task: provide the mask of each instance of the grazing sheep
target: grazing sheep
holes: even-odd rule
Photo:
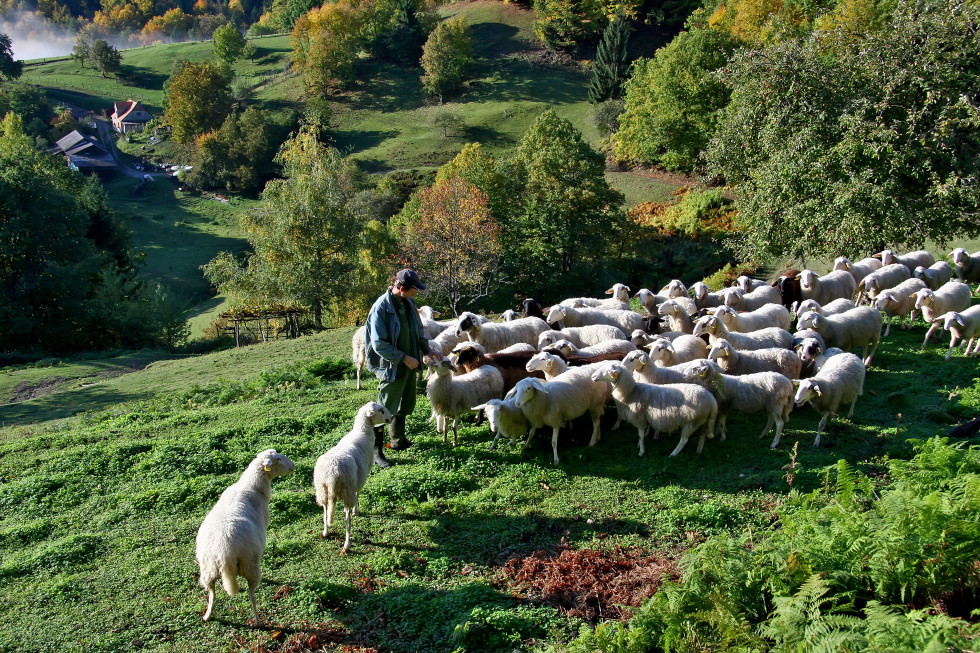
[[[835,260],[833,270],[844,270],[851,274],[856,284],[858,283],[868,275],[882,267],[882,262],[878,259],[870,257],[862,259],[855,263],[846,257],[839,257]]]
[[[711,361],[717,363],[722,371],[728,374],[736,376],[764,372],[777,372],[790,379],[795,379],[800,377],[802,362],[799,356],[792,351],[782,348],[771,348],[737,351],[726,339],[719,339],[713,343],[707,357]]]
[[[728,288],[723,291],[725,294],[724,304],[734,309],[741,311],[754,311],[768,304],[782,304],[782,298],[779,291],[770,286],[764,286],[755,289],[748,293],[744,293],[740,288]]]
[[[532,348],[526,351],[514,352],[499,352],[488,354],[482,346],[474,342],[462,342],[449,354],[448,358],[453,365],[464,373],[469,373],[485,365],[490,365],[497,369],[503,380],[503,393],[508,392],[520,380],[529,376],[526,368],[527,362],[538,352]],[[543,379],[543,375],[535,375]]]
[[[779,293],[781,304],[791,311],[803,300],[802,292],[798,270],[786,270],[778,276],[771,286]]]
[[[799,329],[811,328],[821,334],[828,346],[848,350],[856,346],[863,346],[862,356],[865,365],[869,365],[878,347],[883,320],[880,312],[871,307],[861,306],[841,314],[825,316],[810,312],[801,316],[797,325]],[[871,353],[867,354],[870,345]]]
[[[856,307],[855,302],[851,299],[841,298],[832,301],[823,306],[815,300],[809,299],[802,301],[796,308],[797,315],[802,315],[803,313],[812,311],[822,315],[829,315],[843,313]]]
[[[911,328],[915,311],[915,300],[914,293],[926,287],[925,282],[920,279],[908,279],[897,286],[880,292],[873,302],[873,307],[887,316],[887,324],[884,336],[890,334],[890,326],[894,317],[899,317],[900,327],[903,316],[908,315],[908,322],[904,329]]]
[[[588,358],[616,354],[624,355],[636,349],[635,345],[626,340],[611,340],[587,347],[579,348],[568,341],[563,339],[556,342],[548,348],[559,350],[563,356],[569,357]]]
[[[239,591],[237,576],[241,575],[247,579],[255,626],[262,624],[256,605],[255,590],[261,582],[260,560],[266,544],[272,479],[295,470],[294,462],[271,448],[260,453],[253,459],[237,482],[225,489],[200,526],[196,539],[196,560],[200,570],[200,584],[208,593],[208,602],[203,621],[207,622],[211,615],[215,598],[214,585],[219,576],[226,592],[234,597]],[[373,453],[368,459],[373,461]]]
[[[651,361],[660,366],[669,367],[699,359],[706,358],[708,351],[707,345],[702,338],[689,335],[679,337],[672,341],[664,339],[659,339],[651,343],[649,347],[649,356]]]
[[[678,302],[674,299],[669,299],[658,306],[657,310],[660,315],[666,317],[668,321],[668,329],[671,331],[676,331],[688,334],[693,333],[694,323],[689,312]]]
[[[953,260],[958,279],[962,282],[969,284],[975,282],[980,282],[980,251],[971,254],[964,248],[956,248],[950,254]],[[978,283],[977,292],[980,293],[980,283]]]
[[[521,317],[520,313],[513,309],[508,309],[501,314],[501,322],[508,322],[513,321]]]
[[[971,301],[971,291],[969,285],[958,281],[949,281],[937,290],[925,289],[920,290],[915,293],[915,308],[921,310],[923,320],[930,325],[923,342],[922,349],[924,349],[933,331],[942,328],[940,317],[944,314],[952,311],[961,312],[969,308]]]
[[[703,317],[696,323],[693,335],[698,336],[708,333],[710,344],[723,338],[729,341],[734,348],[740,350],[750,350],[777,347],[788,349],[792,347],[792,334],[786,330],[776,327],[771,327],[748,333],[731,332],[725,326],[721,319],[712,315]]]
[[[857,285],[858,297],[856,302],[859,306],[866,294],[871,301],[883,290],[893,287],[910,278],[912,274],[907,267],[901,264],[891,264],[883,267],[871,273],[862,279]]]
[[[767,424],[759,435],[760,439],[766,436],[775,423],[776,429],[771,448],[778,446],[782,431],[792,409],[794,396],[794,386],[792,381],[781,373],[766,371],[737,376],[724,374],[721,367],[715,362],[704,360],[699,362],[689,371],[688,376],[691,381],[709,390],[718,402],[718,411],[717,423],[721,441],[727,439],[727,415],[732,409],[748,413],[766,411],[768,415]]]
[[[481,323],[476,315],[470,312],[462,312],[456,330],[456,335],[461,337],[465,334],[470,340],[481,344],[489,354],[518,343],[525,342],[536,347],[540,333],[548,330],[548,324],[539,318],[524,318],[504,323]]]
[[[718,413],[718,405],[711,393],[699,386],[687,383],[660,386],[636,381],[631,372],[620,363],[608,362],[601,365],[592,375],[592,381],[611,383],[613,399],[621,415],[637,428],[639,457],[645,454],[644,440],[647,432],[652,428],[656,438],[659,433],[668,433],[681,430],[680,441],[670,455],[675,457],[683,449],[692,434],[702,428],[696,452],[701,453],[706,437],[713,437],[715,421]]]
[[[923,280],[930,289],[936,290],[951,279],[953,270],[951,266],[945,261],[940,261],[927,268],[923,266],[917,266],[913,272],[914,278]]]
[[[856,283],[852,275],[848,272],[843,270],[833,271],[821,276],[811,270],[805,269],[800,273],[801,291],[804,300],[811,299],[815,300],[821,305],[829,303],[836,299],[850,299],[855,295]]]
[[[341,438],[339,442],[317,459],[313,474],[313,482],[317,504],[323,507],[323,537],[327,537],[328,529],[332,524],[333,513],[338,499],[344,501],[345,529],[345,540],[340,552],[345,555],[350,545],[352,519],[356,511],[359,493],[364,486],[374,463],[375,427],[392,422],[393,416],[385,407],[375,402],[369,402],[359,409],[351,431]]]
[[[686,374],[692,363],[686,363],[671,367],[665,367],[652,364],[648,355],[641,351],[627,353],[621,362],[640,382],[662,385],[680,383],[686,383]]]
[[[587,347],[611,340],[628,340],[623,330],[615,326],[604,324],[597,324],[580,327],[571,327],[560,330],[549,330],[539,334],[537,344],[539,350],[554,343],[559,340],[564,339],[579,347]]]
[[[724,304],[725,292],[712,292],[708,286],[702,282],[697,282],[690,287],[693,294],[695,305],[698,310],[717,307]]]
[[[528,432],[530,425],[520,408],[516,404],[513,394],[509,394],[503,399],[492,399],[483,404],[473,407],[474,411],[484,410],[494,437],[489,449],[490,451],[494,450],[501,435],[508,437],[512,445],[516,443],[516,438],[521,437]]]
[[[547,323],[552,324],[560,322],[564,328],[571,327],[580,327],[595,324],[604,324],[619,327],[624,333],[629,333],[644,326],[643,317],[637,312],[625,310],[615,310],[607,311],[585,308],[575,308],[561,304],[551,307],[547,317]]]
[[[946,362],[950,359],[953,350],[957,345],[957,341],[965,341],[969,338],[965,351],[966,356],[972,356],[980,352],[980,340],[971,353],[971,347],[980,334],[980,304],[971,307],[961,312],[952,311],[946,313],[940,317],[944,324],[943,329],[951,332],[950,348],[945,358]]]
[[[559,465],[557,450],[559,429],[565,424],[586,413],[590,413],[593,423],[593,432],[589,446],[595,446],[600,438],[600,419],[604,410],[607,396],[606,389],[594,384],[585,384],[579,379],[567,379],[557,378],[549,383],[533,378],[526,378],[519,382],[512,391],[515,399],[515,404],[521,409],[530,425],[530,431],[525,446],[525,450],[539,427],[550,426],[552,430],[553,463]]]
[[[721,319],[728,330],[737,332],[746,333],[769,327],[777,327],[788,331],[791,326],[791,319],[790,312],[783,306],[779,304],[768,304],[756,310],[740,313],[727,306],[720,306],[714,309],[708,309],[712,314]]]
[[[443,442],[446,443],[448,438],[448,420],[452,418],[453,446],[457,446],[457,438],[458,416],[472,411],[472,406],[482,404],[491,399],[503,397],[504,382],[501,373],[495,366],[485,365],[463,374],[453,374],[454,366],[449,360],[435,360],[427,356],[422,361],[428,366],[430,374],[426,390],[433,412],[437,419],[437,431],[441,430],[444,436]]]
[[[836,414],[841,404],[851,402],[847,417],[852,417],[857,397],[863,394],[863,385],[867,368],[857,356],[849,353],[840,353],[827,359],[814,377],[800,381],[795,400],[796,406],[801,406],[808,401],[822,416],[818,426],[817,433],[813,446],[819,448],[822,432],[829,419]]]
[[[919,250],[900,255],[896,255],[890,248],[879,252],[883,267],[894,264],[901,264],[906,267],[911,275],[915,268],[919,266],[928,267],[935,263],[935,258],[930,252],[923,250]]]
[[[545,319],[545,314],[540,304],[534,298],[525,298],[521,304],[521,316],[524,318],[533,317],[537,317],[541,319]]]

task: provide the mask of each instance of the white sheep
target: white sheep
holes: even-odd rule
[[[971,290],[968,284],[957,281],[949,281],[937,290],[925,289],[920,290],[915,293],[915,308],[920,310],[924,321],[930,325],[922,344],[924,350],[932,332],[943,327],[940,318],[943,314],[953,311],[961,312],[969,308],[971,301]]]
[[[927,268],[923,266],[917,266],[913,272],[914,278],[923,280],[930,289],[936,290],[944,284],[951,280],[953,271],[952,267],[946,261],[940,261]]]
[[[800,381],[795,400],[796,406],[801,406],[808,401],[822,416],[817,429],[817,433],[813,446],[819,448],[822,432],[829,419],[835,415],[841,404],[851,402],[847,418],[852,416],[858,395],[862,395],[866,369],[860,358],[850,353],[840,353],[827,358],[814,377]]]
[[[605,292],[605,294],[611,295],[613,300],[626,303],[628,305],[630,301],[630,295],[631,289],[623,283],[615,283],[612,287]]]
[[[455,334],[460,337],[466,335],[471,341],[480,343],[488,353],[494,353],[512,345],[523,342],[536,346],[539,335],[549,329],[548,324],[542,319],[535,317],[524,318],[504,323],[497,323],[489,322],[481,323],[476,315],[470,312],[464,312],[460,314]]]
[[[777,288],[770,286],[761,286],[748,293],[743,292],[741,288],[728,288],[722,291],[724,294],[724,304],[740,311],[751,311],[756,310],[767,304],[782,304],[782,296]]]
[[[618,327],[606,324],[596,324],[582,327],[571,327],[560,330],[550,330],[542,332],[538,337],[537,347],[539,350],[554,343],[558,340],[564,339],[579,347],[586,347],[599,344],[609,340],[627,340],[625,332]]]
[[[521,342],[523,343],[516,343],[498,351],[496,354],[505,354],[523,352],[528,352],[537,351],[537,348],[530,344]],[[479,343],[471,343],[475,345]]]
[[[589,446],[595,446],[600,439],[600,419],[604,411],[607,396],[606,389],[596,385],[582,383],[580,379],[572,379],[564,380],[560,378],[547,382],[534,378],[527,378],[520,381],[512,391],[517,406],[521,409],[530,425],[530,430],[525,446],[525,450],[539,427],[550,426],[552,430],[553,463],[559,465],[557,449],[559,429],[565,424],[586,413],[590,413],[593,423],[593,431]]]
[[[902,318],[907,315],[908,319],[905,329],[911,328],[915,311],[915,292],[926,288],[925,282],[920,279],[911,278],[896,286],[880,292],[873,302],[873,307],[887,317],[887,323],[884,337],[890,333],[890,326],[894,317],[898,316],[900,327],[902,322]]]
[[[832,301],[823,306],[814,299],[808,299],[799,303],[795,310],[798,316],[806,312],[815,312],[822,315],[830,315],[842,313],[857,307],[853,299],[841,298]]]
[[[776,327],[771,327],[747,333],[732,332],[727,329],[721,319],[712,315],[708,315],[701,318],[695,325],[693,335],[698,336],[708,334],[710,344],[723,338],[729,341],[734,348],[740,350],[750,350],[777,347],[788,349],[792,347],[792,334],[786,330]]]
[[[658,291],[657,295],[665,297],[669,299],[680,297],[687,297],[688,293],[688,290],[685,284],[680,279],[673,279],[671,281]]]
[[[621,415],[637,429],[639,457],[645,454],[644,440],[647,432],[652,428],[655,434],[681,431],[679,443],[669,455],[676,456],[683,449],[692,434],[702,428],[696,452],[701,453],[706,437],[713,437],[718,408],[717,402],[710,392],[699,386],[688,383],[659,385],[637,382],[630,371],[621,364],[611,361],[602,364],[592,375],[593,382],[608,382],[612,387],[612,397]]]
[[[791,324],[791,318],[789,310],[781,304],[768,304],[753,311],[737,312],[729,306],[720,306],[714,309],[708,309],[711,313],[721,319],[728,330],[743,333],[753,332],[763,328],[776,327],[789,331]]]
[[[673,301],[682,307],[685,312],[689,314],[694,314],[698,310],[695,302],[688,297],[679,295],[672,297],[654,293],[648,289],[643,288],[636,293],[635,297],[639,299],[641,304],[646,311],[648,315],[659,315],[658,306],[668,301]]]
[[[695,305],[698,310],[724,305],[725,295],[724,291],[718,292],[712,292],[708,286],[702,282],[697,282],[690,287],[693,294]]]
[[[627,353],[636,350],[636,346],[629,341],[625,340],[610,340],[594,345],[581,348],[577,347],[567,340],[561,339],[549,346],[549,349],[556,349],[562,353],[565,357],[576,356],[585,358],[617,353]]]
[[[561,301],[560,304],[577,308],[590,308],[622,310],[629,310],[629,288],[623,284],[618,283],[604,293],[612,295],[612,298],[608,299],[587,297],[568,298]]]
[[[472,407],[503,396],[504,381],[499,369],[490,365],[484,365],[464,374],[454,374],[455,367],[449,359],[436,360],[427,356],[422,361],[428,366],[429,378],[426,389],[433,413],[437,418],[437,430],[443,433],[445,444],[448,438],[448,420],[452,419],[453,439],[453,447],[457,446],[457,436],[458,418],[463,414],[472,411]]]
[[[803,300],[813,299],[822,305],[841,298],[850,299],[855,295],[856,283],[852,275],[844,270],[833,271],[821,276],[811,270],[805,269],[800,274],[800,284]]]
[[[453,325],[453,321],[439,322],[435,319],[441,315],[430,306],[426,305],[418,308],[418,312],[423,328],[423,336],[428,340],[434,339],[443,331]]]
[[[520,408],[516,404],[516,400],[513,394],[509,394],[503,399],[492,399],[480,405],[473,407],[474,411],[484,411],[494,437],[489,450],[494,450],[501,435],[508,437],[512,445],[516,443],[516,438],[521,437],[528,432],[530,425]]]
[[[802,362],[799,356],[793,351],[782,348],[768,348],[753,350],[736,350],[726,339],[719,339],[713,343],[707,357],[711,361],[716,362],[724,373],[732,375],[740,375],[764,372],[777,372],[791,379],[800,378]]]
[[[551,307],[548,313],[547,320],[549,324],[561,323],[563,328],[586,326],[592,324],[604,324],[618,327],[625,333],[630,333],[634,330],[644,327],[643,317],[637,312],[625,310],[615,310],[607,311],[585,308],[576,308],[560,304]]]
[[[856,284],[858,283],[868,275],[882,267],[882,262],[878,259],[870,257],[862,259],[856,263],[845,257],[839,257],[835,260],[833,271],[842,270],[849,272],[852,276]]]
[[[635,329],[630,335],[630,342],[634,344],[637,347],[644,347],[650,344],[656,338],[661,336],[655,336],[643,329]]]
[[[935,263],[935,258],[930,252],[923,250],[919,250],[900,255],[895,254],[893,250],[887,249],[879,253],[883,266],[895,264],[901,264],[907,267],[910,274],[911,275],[915,268],[919,266],[928,267]]]
[[[669,330],[689,334],[693,333],[694,323],[691,315],[683,305],[674,299],[669,299],[659,305],[657,309],[658,314],[667,318]]]
[[[343,436],[338,443],[317,459],[313,473],[313,483],[317,504],[323,508],[323,527],[322,536],[326,537],[332,523],[334,510],[338,499],[344,502],[345,528],[345,540],[340,552],[345,555],[350,545],[352,519],[356,511],[359,493],[366,483],[374,461],[375,427],[392,422],[393,416],[385,407],[375,402],[369,402],[359,409],[350,432]]]
[[[686,375],[691,363],[684,363],[671,367],[664,367],[653,364],[646,352],[638,351],[627,353],[621,362],[634,376],[638,381],[661,385],[687,382]]]
[[[220,576],[225,592],[234,597],[239,591],[237,576],[241,575],[247,579],[254,621],[257,627],[261,622],[256,603],[255,590],[261,582],[260,560],[266,546],[266,533],[269,522],[269,505],[272,479],[295,470],[294,462],[271,448],[260,453],[253,459],[237,482],[225,489],[200,526],[196,539],[196,560],[200,570],[200,584],[208,593],[208,602],[203,621],[207,622],[211,615],[215,598],[214,585]]]
[[[521,314],[517,311],[513,309],[508,309],[501,314],[501,322],[507,322],[512,321],[520,318]]]
[[[649,356],[651,361],[660,366],[669,367],[699,359],[707,358],[708,350],[707,344],[701,338],[686,334],[671,341],[664,339],[658,339],[649,344]]]
[[[818,332],[824,339],[828,347],[838,347],[847,351],[856,346],[863,346],[862,357],[865,365],[869,365],[878,347],[883,321],[881,313],[872,307],[860,306],[847,312],[835,315],[823,316],[812,312],[803,314],[798,321],[797,328],[802,329],[809,328]],[[871,346],[871,354],[867,352]]]
[[[765,280],[755,279],[745,275],[740,275],[732,286],[742,289],[743,293],[748,293],[761,287],[768,285]]]
[[[891,264],[883,267],[869,274],[860,281],[856,288],[858,293],[857,304],[861,304],[863,298],[866,294],[872,301],[881,291],[897,285],[911,277],[911,273],[907,267],[901,264]]]
[[[971,307],[961,312],[948,312],[940,317],[944,324],[943,329],[951,332],[950,348],[944,360],[949,360],[958,341],[962,342],[968,340],[965,351],[966,356],[973,356],[980,352],[980,311],[980,304]],[[971,353],[971,347],[976,339],[978,344]]]
[[[708,389],[718,402],[718,412],[717,425],[721,440],[727,439],[727,415],[732,409],[748,413],[766,411],[768,415],[767,424],[759,435],[760,439],[766,436],[775,424],[776,428],[775,436],[770,448],[777,448],[785,424],[793,407],[794,385],[790,379],[778,372],[759,372],[737,376],[725,374],[717,363],[707,360],[699,361],[688,374],[691,381]]]
[[[352,360],[356,370],[356,389],[361,390],[361,374],[363,369],[366,364],[366,326],[361,326],[355,332],[352,338]]]
[[[962,282],[969,284],[975,282],[980,282],[980,251],[970,254],[966,249],[961,247],[953,250],[950,254],[953,260],[958,279]],[[980,283],[978,283],[977,292],[980,293]]]

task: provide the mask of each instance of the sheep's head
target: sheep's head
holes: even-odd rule
[[[462,337],[467,334],[478,335],[481,331],[479,319],[476,315],[470,312],[461,313],[457,324],[456,335],[458,337]]]
[[[492,433],[496,433],[500,427],[500,410],[503,400],[499,399],[492,399],[483,404],[472,407],[471,410],[475,412],[484,411],[485,413]]]
[[[806,269],[800,272],[800,277],[801,287],[804,289],[809,290],[815,287],[818,276],[813,270]]]
[[[752,288],[752,278],[746,275],[741,275],[736,279],[735,286],[740,289],[745,293],[751,292]]]
[[[629,303],[629,296],[630,288],[624,284],[620,283],[616,283],[608,290],[604,293],[611,295],[615,299]]]
[[[686,377],[689,379],[707,379],[714,375],[713,363],[706,360],[698,360],[687,370]]]
[[[968,251],[964,248],[960,247],[953,250],[953,251],[948,255],[952,257],[954,264],[960,264],[966,261],[969,256]]]
[[[539,335],[538,344],[537,348],[540,350],[546,347],[554,344],[559,338],[557,334],[550,332],[544,332]]]
[[[649,359],[654,362],[665,360],[669,355],[675,353],[675,349],[669,341],[663,339],[659,339],[649,344]]]
[[[708,355],[708,360],[716,361],[720,358],[732,357],[733,349],[729,341],[725,339],[717,339],[712,345]]]
[[[681,280],[673,279],[667,286],[667,292],[666,294],[668,298],[672,298],[684,296],[687,296],[687,288]]]
[[[885,290],[878,295],[873,302],[873,307],[879,311],[884,311],[899,304],[898,296],[891,290]]]
[[[850,271],[853,265],[852,261],[847,257],[842,256],[835,259],[834,264],[833,270],[841,270]]]
[[[707,315],[698,320],[693,329],[693,335],[698,336],[705,334],[713,335],[718,333],[718,331],[724,328],[723,325],[718,318],[713,315]]]
[[[623,374],[627,373],[627,369],[621,364],[614,361],[610,361],[602,364],[592,373],[591,378],[593,382],[607,382],[615,384],[621,379]]]
[[[464,342],[456,346],[449,356],[453,365],[460,367],[477,362],[485,355],[485,350],[483,346],[474,342]]]
[[[658,306],[657,310],[657,314],[669,317],[675,317],[683,313],[682,307],[676,302],[672,300],[667,300]]]
[[[554,324],[566,319],[568,311],[566,307],[559,304],[559,305],[552,306],[547,315],[546,321],[550,324]]]
[[[931,289],[926,288],[917,291],[912,295],[916,298],[915,305],[915,309],[921,309],[923,305],[932,305],[935,300],[935,295]]]
[[[703,301],[710,294],[710,288],[702,282],[697,282],[691,286],[690,290],[692,293],[695,300],[699,302]]]
[[[621,363],[624,367],[632,372],[641,368],[649,362],[649,358],[646,353],[639,351],[629,352],[622,360]]]
[[[800,381],[795,397],[795,405],[801,406],[812,398],[822,396],[823,392],[820,386],[820,381],[813,379],[804,379]]]
[[[547,373],[551,373],[556,367],[557,357],[550,353],[546,352],[540,352],[532,357],[526,364],[526,372],[541,371]]]
[[[880,252],[880,256],[883,266],[885,266],[896,263],[897,259],[896,255],[894,251],[889,249],[886,249]]]
[[[455,371],[455,367],[451,361],[447,358],[439,359],[427,357],[423,357],[423,361],[427,366],[427,373],[430,375],[434,374],[440,376],[448,375]]]
[[[262,471],[271,479],[295,471],[295,466],[293,461],[286,456],[277,452],[275,449],[268,449],[258,454],[253,464],[257,464],[261,466]],[[371,403],[387,413],[383,406]]]
[[[539,379],[531,378],[526,378],[519,381],[512,390],[516,407],[522,407],[534,399],[537,395],[547,395],[548,393],[544,384]]]
[[[432,308],[431,306],[426,305],[419,308],[417,312],[423,318],[428,320],[432,320],[440,316],[440,313]]]
[[[955,329],[957,325],[965,329],[966,325],[961,315],[955,311],[950,311],[941,316],[939,319],[943,321],[943,328],[948,331]]]
[[[568,339],[560,339],[551,345],[551,347],[559,352],[564,356],[568,356],[577,355],[579,351]]]
[[[820,315],[815,312],[807,312],[800,315],[797,325],[797,330],[802,330],[807,328],[811,328],[815,331],[819,332],[822,325],[822,320]]]
[[[743,303],[743,296],[744,294],[742,290],[738,288],[728,288],[723,291],[724,295],[724,305],[738,309]]]
[[[369,402],[363,406],[360,410],[366,419],[374,426],[391,423],[393,416],[387,408],[376,402]]]
[[[722,306],[716,307],[709,313],[718,318],[728,327],[735,319],[737,312],[729,306]]]
[[[796,347],[795,350],[801,361],[805,363],[813,359],[817,356],[823,353],[822,348],[819,342],[816,338],[808,337],[802,340]]]
[[[649,333],[642,329],[636,329],[631,333],[630,340],[631,343],[638,347],[645,346],[651,342],[651,338]]]
[[[503,322],[507,322],[515,320],[519,318],[520,314],[516,311],[512,309],[508,309],[502,313],[501,318]]]

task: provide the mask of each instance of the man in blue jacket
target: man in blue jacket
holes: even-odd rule
[[[442,359],[442,353],[431,351],[423,334],[422,324],[413,299],[417,291],[427,289],[413,269],[402,269],[396,273],[392,286],[372,306],[366,322],[366,366],[380,379],[378,402],[386,407],[395,418],[389,426],[391,450],[403,450],[413,445],[405,435],[406,418],[415,409],[417,385],[423,355],[430,355]],[[391,464],[384,455],[384,425],[375,428],[375,463],[384,468]]]

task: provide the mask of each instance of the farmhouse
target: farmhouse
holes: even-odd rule
[[[101,176],[110,176],[116,172],[117,166],[110,154],[95,138],[75,130],[57,141],[56,145],[51,151],[56,154],[64,155],[70,168],[85,173],[95,172]]]
[[[152,116],[142,105],[139,101],[130,99],[126,101],[119,101],[114,103],[114,111],[111,116],[112,122],[116,131],[120,133],[127,133],[135,131],[141,132],[145,126],[146,123],[152,120]]]

